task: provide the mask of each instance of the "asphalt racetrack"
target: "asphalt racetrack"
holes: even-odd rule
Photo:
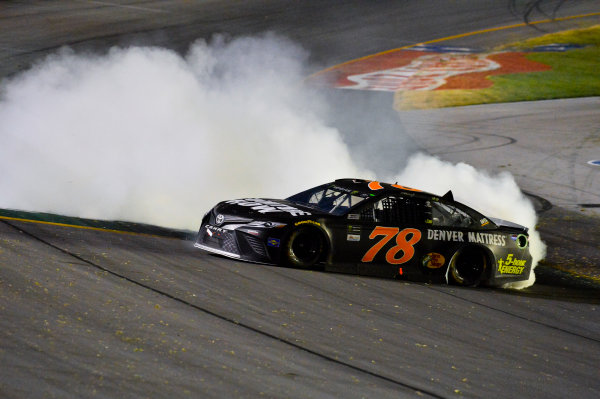
[[[243,263],[208,255],[193,248],[191,240],[144,234],[106,231],[2,218],[0,224],[0,398],[228,397],[321,398],[475,397],[590,398],[600,397],[600,342],[599,289],[593,281],[550,267],[540,267],[537,284],[523,291],[457,288]],[[315,70],[403,45],[534,20],[600,12],[596,1],[572,1],[555,10],[556,2],[540,2],[528,13],[524,2],[466,1],[447,2],[305,2],[258,1],[158,2],[0,2],[0,76],[12,76],[64,44],[83,51],[102,50],[116,44],[139,43],[182,49],[198,37],[208,38],[216,32],[250,36],[269,29],[286,35],[309,49]],[[598,257],[597,219],[591,205],[597,204],[598,173],[579,164],[597,144],[598,98],[593,98],[407,113],[398,121],[416,149],[423,149],[452,161],[465,160],[480,168],[506,168],[514,173],[521,187],[536,199],[543,238],[550,246],[549,258],[561,266],[561,257],[590,260],[588,276],[597,273]],[[370,111],[377,112],[381,120],[395,120],[391,96],[377,93],[339,94],[331,92],[332,104],[351,107],[354,96],[369,96]],[[521,27],[461,39],[464,46],[492,46],[516,34],[525,37],[540,34],[536,28]],[[540,131],[551,127],[553,135],[543,143],[518,136],[520,130]],[[577,150],[566,148],[560,134],[568,134],[573,123],[581,127],[572,140]],[[359,125],[345,137],[351,147],[361,142]],[[494,137],[477,135],[503,121],[501,132]],[[571,21],[544,24],[546,30],[567,29]],[[467,142],[458,140],[456,132],[471,124]],[[566,168],[565,174],[548,176],[548,171]],[[454,151],[439,148],[442,138]],[[543,184],[550,179],[560,179],[560,185]],[[477,156],[483,149],[492,151],[488,157]],[[534,167],[550,159],[548,168]],[[430,136],[442,129],[441,139]],[[580,210],[586,204],[591,216]]]

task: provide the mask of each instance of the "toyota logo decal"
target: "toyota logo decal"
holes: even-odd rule
[[[217,225],[221,225],[224,221],[225,219],[224,215],[220,214],[218,214],[215,221]]]

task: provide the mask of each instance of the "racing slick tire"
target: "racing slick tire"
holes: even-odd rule
[[[450,263],[448,273],[448,282],[458,285],[472,287],[478,286],[482,280],[487,269],[488,260],[485,254],[481,249],[475,248],[465,248],[455,254]]]
[[[295,267],[304,268],[308,269],[314,266],[320,261],[325,250],[325,240],[322,233],[314,228],[302,227],[293,231],[286,242],[284,256],[284,262],[288,265]]]

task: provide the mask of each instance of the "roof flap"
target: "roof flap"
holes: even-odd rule
[[[449,190],[442,198],[442,199],[454,202],[453,194],[451,190]]]

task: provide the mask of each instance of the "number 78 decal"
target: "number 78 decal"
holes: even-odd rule
[[[422,237],[420,230],[412,228],[406,228],[401,231],[396,227],[388,227],[376,226],[369,236],[369,239],[373,239],[379,236],[384,236],[379,241],[368,250],[362,258],[362,262],[372,262],[379,251],[391,240],[396,236],[396,245],[392,247],[387,251],[385,259],[389,264],[402,264],[411,260],[415,252],[414,245],[418,243]],[[400,251],[403,256],[396,257]]]

